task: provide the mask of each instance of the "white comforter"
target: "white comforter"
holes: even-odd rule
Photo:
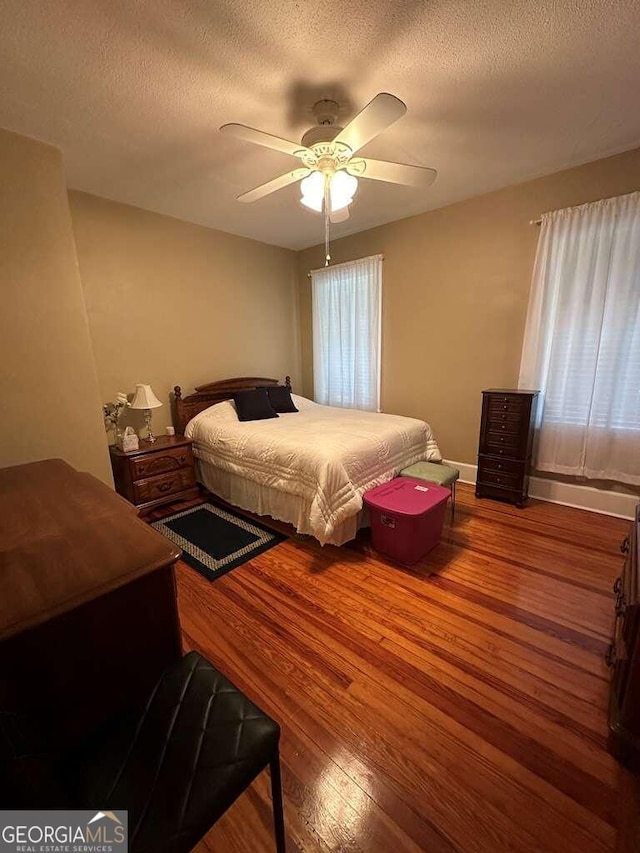
[[[420,420],[400,416],[323,406],[293,394],[293,400],[300,411],[261,421],[239,422],[233,404],[229,401],[215,404],[192,419],[187,426],[186,435],[194,440],[194,454],[201,460],[260,484],[303,498],[310,506],[310,528],[317,539],[323,544],[331,539],[332,531],[346,519],[362,510],[362,496],[365,491],[394,477],[401,469],[421,460],[440,461],[441,455],[429,426]]]

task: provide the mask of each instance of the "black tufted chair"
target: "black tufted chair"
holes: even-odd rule
[[[279,760],[279,727],[199,654],[193,651],[163,673],[142,711],[125,713],[108,722],[73,751],[56,762],[54,772],[34,774],[34,757],[25,754],[14,758],[14,767],[4,764],[5,785],[9,775],[14,793],[20,788],[21,806],[128,809],[129,853],[188,853],[261,771],[270,765],[276,847],[278,853],[286,853]],[[24,778],[31,780],[39,778],[39,789],[30,797]],[[24,737],[16,751],[24,751]],[[1,808],[15,803],[0,803]]]

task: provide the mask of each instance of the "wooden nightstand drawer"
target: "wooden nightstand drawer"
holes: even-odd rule
[[[130,459],[131,476],[134,481],[144,479],[164,473],[176,471],[181,468],[193,468],[193,457],[190,447],[186,446],[151,454]]]
[[[136,504],[141,504],[167,497],[195,486],[195,480],[192,469],[180,469],[175,472],[157,476],[148,479],[135,482],[133,487]]]
[[[110,447],[110,453],[115,485],[118,493],[144,512],[166,503],[173,503],[198,498],[199,492],[195,477],[194,462],[190,440],[181,435],[159,436],[153,444],[142,441],[139,450],[125,452],[116,447]]]

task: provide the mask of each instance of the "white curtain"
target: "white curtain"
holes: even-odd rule
[[[529,302],[519,386],[543,391],[543,408],[535,467],[540,470],[640,485],[640,191],[623,196],[543,215]]]
[[[382,257],[379,255],[312,271],[313,311],[313,355],[315,400],[320,404],[377,411],[380,404],[380,353],[381,319]]]

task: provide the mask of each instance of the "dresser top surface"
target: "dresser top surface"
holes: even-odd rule
[[[168,435],[162,435],[157,437],[153,443],[149,443],[146,439],[140,439],[139,448],[131,451],[124,451],[116,446],[111,445],[109,449],[112,456],[130,457],[169,450],[192,444],[192,440],[182,435],[166,436]]]
[[[20,632],[82,605],[157,569],[175,562],[180,552],[173,544],[138,518],[134,508],[105,484],[88,474],[79,472],[58,459],[0,469],[0,511],[3,520],[0,529],[0,581],[2,588],[0,599],[0,639]]]
[[[513,395],[536,396],[540,393],[538,390],[512,389],[507,389],[491,388],[482,391],[483,394],[490,394]]]

